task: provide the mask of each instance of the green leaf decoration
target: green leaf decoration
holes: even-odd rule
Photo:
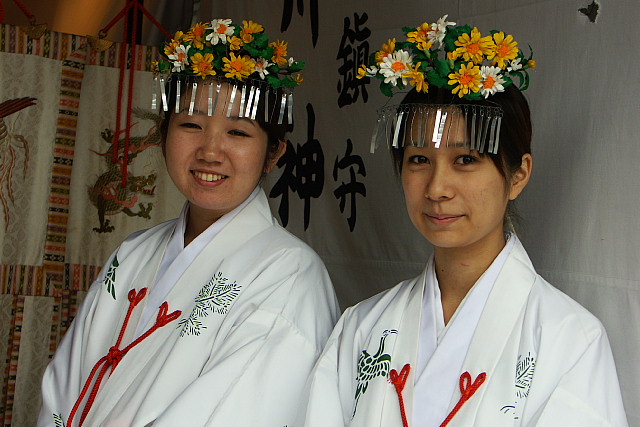
[[[301,71],[305,68],[306,64],[306,62],[304,61],[299,61],[295,62],[288,67],[289,72],[297,72]]]
[[[483,97],[484,96],[480,93],[482,92],[472,92],[464,96],[465,99],[472,100],[481,100]]]
[[[428,82],[434,85],[434,86],[442,88],[447,86],[448,82],[448,78],[441,76],[438,72],[433,69],[432,69],[427,72],[427,78]]]
[[[272,74],[270,74],[266,76],[266,78],[267,82],[276,90],[280,88],[282,84],[280,79]]]
[[[438,73],[439,74],[444,77],[449,75],[452,71],[452,70],[448,61],[446,60],[435,60],[434,63],[434,67],[435,69]]]
[[[417,30],[417,27],[412,27],[404,26],[406,27],[402,27],[402,30],[405,34],[406,35],[411,32],[413,32]]]
[[[380,85],[380,89],[383,94],[389,97],[392,97],[393,95],[391,87],[391,84],[387,83],[383,83],[385,82],[383,80]]]
[[[260,33],[258,34],[254,34],[254,40],[252,43],[255,47],[259,49],[263,49],[267,47],[269,43],[269,41],[268,36],[264,33]]]
[[[299,84],[293,80],[290,76],[287,76],[281,80],[282,86],[283,87],[287,87],[292,88],[297,86]]]
[[[116,299],[115,288],[116,270],[119,265],[116,255],[114,258],[105,275],[104,283],[106,286],[108,292],[110,293],[114,300]]]

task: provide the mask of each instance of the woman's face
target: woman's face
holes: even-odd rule
[[[508,201],[515,199],[528,180],[528,172],[524,183],[519,176],[508,185],[489,156],[482,156],[476,151],[461,147],[456,147],[455,141],[464,141],[464,123],[450,127],[452,133],[457,131],[458,135],[445,135],[449,141],[449,147],[436,148],[428,143],[422,148],[408,145],[404,151],[402,170],[402,181],[408,213],[414,225],[429,242],[440,248],[467,248],[477,245],[504,242],[503,229],[504,217]]]
[[[213,221],[237,207],[249,196],[258,183],[263,173],[271,170],[282,153],[266,161],[268,137],[266,131],[261,128],[257,121],[238,117],[239,105],[238,99],[230,117],[219,110],[214,116],[207,116],[207,96],[198,96],[193,115],[188,115],[186,109],[171,116],[166,139],[165,158],[169,174],[174,183],[191,204],[190,210],[191,214],[204,214]],[[224,84],[219,99],[228,99],[229,86]],[[188,93],[182,100],[189,99]]]

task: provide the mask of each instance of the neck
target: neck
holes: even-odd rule
[[[197,237],[210,226],[220,218],[220,215],[213,215],[211,214],[207,215],[200,212],[198,208],[190,204],[186,224],[184,238],[184,246],[186,247]]]
[[[480,244],[459,248],[440,248],[436,247],[434,252],[436,276],[438,280],[441,295],[445,324],[449,321],[466,295],[495,259],[505,245],[504,235],[501,233],[488,241],[484,241]]]

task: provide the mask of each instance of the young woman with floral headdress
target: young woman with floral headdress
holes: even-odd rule
[[[187,200],[179,218],[128,237],[110,258],[88,295],[45,373],[39,426],[280,426],[291,424],[300,391],[340,312],[324,263],[309,247],[282,228],[272,216],[260,182],[263,175],[271,171],[286,149],[285,133],[292,125],[292,89],[301,82],[299,72],[305,64],[287,57],[286,42],[270,42],[261,25],[249,20],[237,25],[226,19],[217,19],[177,34],[165,47],[166,59],[158,64],[159,97],[165,115],[161,128],[168,175]]]
[[[311,377],[309,401],[301,424],[316,427],[357,426],[413,427],[456,426],[627,426],[610,346],[601,323],[585,309],[545,281],[535,271],[524,248],[510,226],[508,208],[528,184],[532,169],[530,113],[522,92],[528,85],[528,69],[536,66],[531,57],[525,57],[512,36],[496,31],[483,37],[477,28],[446,22],[446,16],[435,23],[405,29],[406,41],[389,40],[372,58],[376,65],[362,68],[360,75],[378,78],[386,95],[411,83],[414,87],[399,105],[381,109],[371,148],[381,139],[389,142],[396,170],[401,178],[408,214],[417,230],[435,247],[423,273],[344,311]]]

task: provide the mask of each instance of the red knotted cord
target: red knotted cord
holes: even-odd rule
[[[18,0],[13,0],[14,2],[33,25],[35,17],[19,0]],[[5,12],[3,2],[4,1],[0,0],[0,22],[4,22]]]
[[[121,350],[120,346],[129,322],[132,313],[134,309],[144,298],[147,292],[147,288],[142,288],[138,293],[134,289],[130,290],[128,295],[129,305],[125,319],[121,328],[115,345],[111,347],[106,355],[99,359],[92,369],[72,410],[68,418],[67,426],[71,427],[75,416],[90,387],[96,372],[100,371],[92,388],[80,418],[79,426],[81,427],[92,406],[99,391],[101,383],[108,369],[111,367],[110,376],[116,368],[120,361],[128,352],[158,329],[175,320],[181,315],[181,311],[177,310],[167,315],[168,305],[166,301],[160,306],[156,320],[152,327]]]
[[[469,372],[464,372],[460,377],[459,384],[460,390],[462,394],[458,402],[451,412],[439,427],[446,427],[451,420],[458,412],[465,403],[471,398],[484,382],[487,376],[484,372],[478,375],[478,376],[472,384],[471,381],[471,376]]]
[[[393,384],[396,390],[398,397],[402,419],[403,427],[408,427],[408,422],[405,410],[404,400],[403,397],[402,392],[405,386],[408,377],[410,373],[410,364],[405,364],[400,373],[400,374],[394,369],[391,370],[389,374],[391,383]]]
[[[132,118],[132,107],[134,84],[134,77],[137,59],[136,56],[136,41],[138,33],[138,13],[141,12],[145,16],[161,31],[170,39],[171,35],[138,0],[127,0],[127,4],[100,32],[101,36],[105,35],[118,21],[124,17],[123,45],[121,46],[120,63],[120,73],[119,77],[116,118],[116,130],[114,134],[112,160],[114,164],[121,162],[122,176],[122,188],[126,187],[128,170],[131,122]],[[129,22],[129,17],[124,16],[133,8],[132,19],[133,19],[131,39],[130,40],[131,48],[129,70],[129,84],[127,98],[126,125],[122,159],[120,161],[119,154],[120,147],[119,140],[121,132],[121,113],[124,90],[125,71],[127,66],[127,61]]]

